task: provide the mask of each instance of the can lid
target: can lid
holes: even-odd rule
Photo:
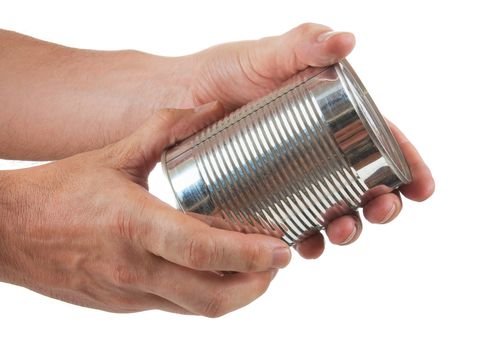
[[[393,171],[402,183],[410,183],[412,180],[412,175],[409,166],[395,137],[363,84],[349,63],[344,59],[334,66],[349,97],[362,121],[367,129],[374,143]]]

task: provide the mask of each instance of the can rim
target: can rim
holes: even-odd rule
[[[334,67],[354,107],[369,133],[374,143],[392,170],[402,183],[407,184],[412,181],[412,175],[408,164],[396,139],[367,90],[347,60],[343,59],[337,64]]]

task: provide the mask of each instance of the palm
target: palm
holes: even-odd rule
[[[346,56],[354,45],[353,36],[345,34],[333,35],[328,40],[316,41],[320,34],[327,31],[326,27],[310,24],[300,26],[282,36],[267,38],[256,41],[234,43],[217,46],[194,55],[191,61],[193,65],[201,64],[193,70],[194,74],[191,78],[191,89],[187,91],[186,100],[190,99],[193,103],[200,104],[218,100],[229,112],[250,101],[265,95],[280,85],[296,73],[310,66],[324,67],[334,63]],[[413,179],[411,184],[402,187],[400,191],[408,198],[420,201],[429,197],[433,193],[434,183],[430,172],[416,150],[396,127],[392,125],[392,130],[397,138],[410,165]],[[366,219],[373,223],[385,223],[396,217],[402,206],[399,191],[380,196],[368,203],[363,209]],[[339,217],[330,223],[327,229],[331,241],[338,244],[352,243],[361,232],[362,226],[359,215]],[[316,235],[299,245],[298,250],[305,257],[316,257],[323,252],[323,239],[321,235]]]

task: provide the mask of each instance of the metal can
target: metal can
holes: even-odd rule
[[[300,73],[279,89],[236,110],[223,119],[164,152],[162,156],[162,165],[181,209],[185,212],[211,216],[243,232],[260,232],[280,237],[291,246],[316,231],[323,230],[330,220],[357,209],[376,195],[389,192],[411,181],[411,173],[404,157],[388,126],[361,82],[347,61],[342,61],[327,68],[310,68]]]

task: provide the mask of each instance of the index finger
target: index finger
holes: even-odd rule
[[[247,234],[215,228],[169,207],[159,201],[146,209],[142,224],[145,229],[140,240],[146,250],[171,262],[197,270],[218,271],[256,272],[285,267],[290,262],[291,254],[289,246],[279,239],[261,234]]]

